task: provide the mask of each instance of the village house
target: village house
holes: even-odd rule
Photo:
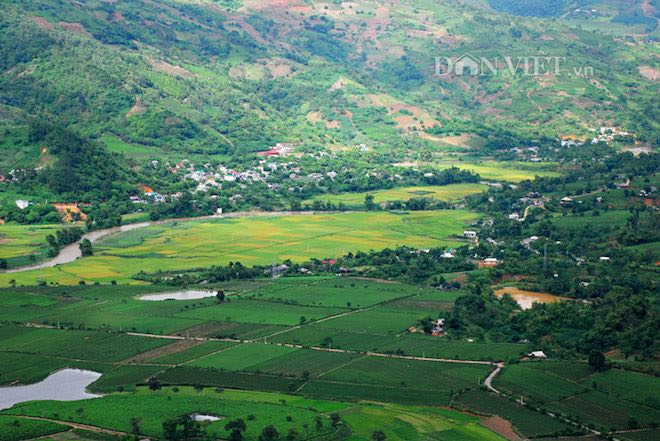
[[[537,236],[531,236],[531,237],[524,239],[520,242],[521,245],[527,247],[528,247],[533,243],[539,240],[539,237]]]
[[[473,238],[471,239],[477,238],[477,232],[475,231],[470,230],[466,230],[463,232],[463,236],[467,238]]]
[[[528,357],[534,359],[547,359],[547,355],[542,351],[538,350],[540,351],[533,351],[527,354]]]
[[[497,258],[490,257],[483,260],[481,266],[486,267],[492,267],[497,266],[499,262]]]
[[[433,327],[431,332],[433,336],[441,336],[445,334],[445,320],[442,318],[436,320]]]
[[[18,200],[16,200],[15,203],[18,208],[22,210],[28,208],[31,204],[29,201],[20,199]]]

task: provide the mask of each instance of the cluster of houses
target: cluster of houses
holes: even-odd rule
[[[145,204],[149,203],[156,204],[164,203],[167,201],[167,197],[155,191],[150,187],[144,184],[139,186],[141,191],[144,195],[144,198],[136,195],[130,197],[130,201],[135,204]],[[176,199],[182,195],[179,193],[177,194],[170,195],[170,200]]]
[[[632,134],[617,127],[601,127],[598,129],[591,129],[598,134],[590,139],[591,144],[596,144],[601,142],[610,143],[616,139],[631,136]],[[584,138],[579,138],[578,136],[570,134],[572,135],[564,135],[560,137],[560,143],[561,147],[566,148],[578,147],[583,145],[588,141]]]

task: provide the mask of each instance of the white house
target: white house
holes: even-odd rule
[[[532,351],[534,352],[530,352],[528,355],[529,358],[542,359],[546,359],[547,357],[547,355],[542,351]]]
[[[22,210],[26,208],[30,205],[30,202],[26,200],[24,200],[18,199],[20,200],[16,200],[15,202],[18,208]]]
[[[469,238],[476,238],[477,236],[477,232],[475,231],[467,230],[463,232],[463,236]]]

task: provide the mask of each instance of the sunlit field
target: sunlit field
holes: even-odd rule
[[[370,194],[374,196],[374,202],[379,203],[389,201],[406,201],[417,198],[427,198],[442,201],[453,201],[458,200],[466,196],[483,192],[487,189],[486,185],[465,183],[442,186],[428,186],[406,187],[397,188],[368,192],[333,194],[323,195],[312,199],[337,204],[342,203],[348,206],[360,206],[364,204],[365,195]]]
[[[80,281],[127,282],[140,271],[153,272],[164,270],[187,269],[238,262],[248,265],[267,265],[288,259],[300,262],[313,257],[322,258],[337,257],[349,252],[374,250],[403,245],[415,247],[451,246],[460,243],[456,236],[460,235],[466,225],[476,217],[473,213],[463,210],[398,213],[372,212],[240,218],[168,223],[111,236],[94,245],[94,256],[53,268],[0,275],[0,284],[7,286],[12,279],[19,284],[35,284],[40,281],[74,284]]]

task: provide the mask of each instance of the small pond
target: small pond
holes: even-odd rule
[[[196,421],[203,422],[210,422],[219,421],[221,418],[217,416],[213,415],[195,413],[190,416]]]
[[[509,294],[517,302],[521,309],[526,310],[532,308],[534,303],[555,303],[563,300],[567,300],[567,298],[546,293],[523,290],[515,287],[505,287],[494,291],[496,296],[501,297],[505,294]]]
[[[18,386],[0,387],[0,410],[9,408],[16,404],[29,401],[42,400],[71,401],[101,397],[101,395],[91,394],[86,391],[87,386],[99,379],[102,374],[92,371],[76,369],[64,369],[52,374],[40,382],[29,385]]]
[[[153,294],[143,295],[139,297],[140,300],[153,301],[180,300],[195,300],[209,297],[213,297],[217,295],[217,292],[213,291],[201,290],[188,290],[184,291],[178,291],[166,293]]]

